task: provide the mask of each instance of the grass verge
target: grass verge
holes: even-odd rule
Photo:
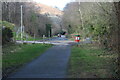
[[[53,45],[47,44],[11,44],[3,46],[3,54],[2,63],[3,77],[9,76],[7,75],[10,74],[12,72],[13,72],[21,66],[34,59],[38,57],[39,56],[50,47]]]
[[[69,63],[68,76],[70,78],[111,78],[115,77],[113,78],[117,77],[115,72],[116,68],[116,66],[115,62],[117,58],[118,55],[115,52],[114,54],[109,52],[105,51],[102,49],[92,44],[84,44],[79,47],[75,46],[72,47],[72,51]]]

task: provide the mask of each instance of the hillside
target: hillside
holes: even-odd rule
[[[40,3],[37,3],[36,6],[41,8],[40,11],[41,14],[44,14],[49,13],[51,15],[57,15],[61,16],[63,13],[63,12],[56,8],[54,8],[50,6],[45,5]]]
[[[54,8],[50,6],[39,3],[38,4],[37,2],[36,7],[41,10],[38,10],[39,13],[44,15],[48,17],[49,17],[49,18],[52,22],[52,34],[55,34],[60,32],[61,30],[62,28],[63,30],[62,25],[63,27],[62,23],[61,25],[63,12],[60,10],[56,8]]]

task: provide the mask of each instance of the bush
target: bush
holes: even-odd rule
[[[3,45],[8,42],[11,42],[13,37],[13,30],[15,25],[9,22],[5,21],[0,21],[0,24],[2,24],[2,26],[0,26],[2,30],[2,43]]]
[[[11,42],[12,41],[13,33],[11,29],[7,27],[3,28],[2,29],[2,44],[4,44],[8,42]]]

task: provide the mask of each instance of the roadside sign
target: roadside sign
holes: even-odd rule
[[[80,35],[75,35],[76,37],[75,38],[75,42],[79,42],[80,40]]]

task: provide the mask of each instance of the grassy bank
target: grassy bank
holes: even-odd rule
[[[2,61],[3,67],[2,66],[3,72],[3,76],[7,76],[9,73],[13,72],[21,66],[34,59],[38,57],[39,56],[50,47],[53,45],[45,44],[22,44],[24,45],[20,44],[11,44],[7,45],[9,44],[3,46],[3,57]]]
[[[111,78],[116,77],[116,72],[115,74],[116,67],[115,60],[116,62],[117,55],[115,52],[114,54],[103,50],[103,49],[100,48],[95,45],[91,44],[83,44],[85,45],[81,45],[81,47],[74,46],[72,49],[72,51],[69,63],[68,77],[71,78],[71,77],[74,78]]]

